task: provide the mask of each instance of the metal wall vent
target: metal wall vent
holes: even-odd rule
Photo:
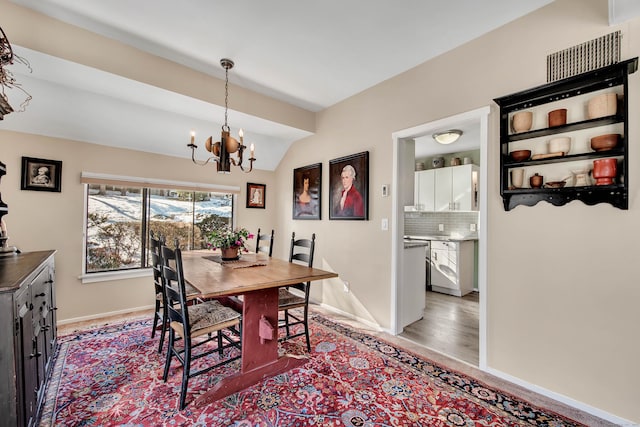
[[[553,82],[620,62],[621,52],[621,31],[617,31],[549,55],[547,57],[547,82]]]

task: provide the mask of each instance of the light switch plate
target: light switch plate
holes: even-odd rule
[[[381,221],[381,229],[386,231],[387,229],[388,231],[388,218],[383,218]]]
[[[439,224],[438,227],[439,231],[444,231],[444,224]]]
[[[382,197],[387,197],[389,194],[389,185],[387,184],[383,184],[382,187]]]

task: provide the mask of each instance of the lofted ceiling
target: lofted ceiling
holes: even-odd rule
[[[229,73],[230,83],[313,112],[317,112],[465,43],[547,4],[553,0],[402,0],[364,0],[308,2],[296,0],[246,1],[194,0],[179,2],[164,0],[11,0],[16,4],[192,68],[218,78],[225,78],[219,61],[226,56],[237,64]],[[17,81],[34,97],[25,112],[6,114],[0,128],[183,157],[191,156],[186,146],[190,130],[196,129],[202,139],[208,134],[219,135],[224,113],[223,107],[21,47],[13,43],[14,52],[29,61],[32,71],[20,63],[9,66]],[[235,134],[240,126],[245,129],[245,140],[256,144],[257,169],[274,170],[292,142],[309,135],[309,131],[255,117],[233,110],[234,93],[229,91],[229,124]],[[24,97],[14,88],[7,93],[15,110]]]

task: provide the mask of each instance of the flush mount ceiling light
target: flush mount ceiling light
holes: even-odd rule
[[[253,163],[256,159],[254,157],[254,146],[252,143],[250,149],[249,168],[247,171],[243,166],[243,153],[246,147],[243,143],[243,131],[241,128],[238,133],[239,141],[230,135],[230,129],[227,122],[228,110],[228,70],[234,67],[234,61],[223,57],[220,62],[221,66],[225,69],[225,119],[222,129],[220,141],[213,143],[211,136],[206,139],[205,146],[206,150],[213,154],[204,162],[195,161],[195,150],[198,147],[194,144],[195,136],[195,132],[191,131],[191,140],[188,146],[192,151],[192,162],[201,166],[213,161],[217,163],[217,171],[220,173],[230,173],[230,165],[239,166],[242,171],[247,173],[252,171]],[[234,153],[237,153],[235,160],[229,156]]]
[[[458,138],[462,135],[463,131],[455,129],[451,129],[443,132],[433,134],[432,136],[438,143],[446,145],[446,144],[450,144],[458,140]]]

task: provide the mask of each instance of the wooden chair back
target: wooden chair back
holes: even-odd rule
[[[270,258],[272,255],[274,240],[274,230],[272,229],[270,234],[264,233],[266,234],[261,234],[261,229],[258,229],[256,236],[256,248],[255,252],[257,253],[262,252],[267,253]]]

